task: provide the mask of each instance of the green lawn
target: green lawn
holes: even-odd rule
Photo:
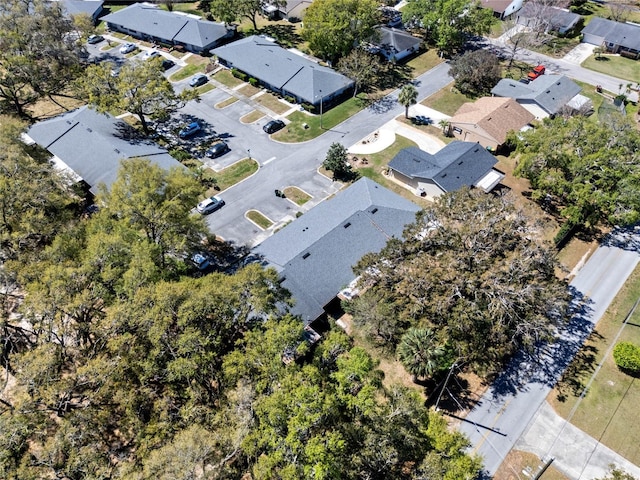
[[[626,58],[614,55],[602,55],[598,61],[593,54],[583,62],[581,66],[598,72],[610,75],[636,83],[640,82],[640,61]],[[613,92],[615,95],[619,92]]]
[[[284,142],[296,143],[310,140],[341,123],[365,107],[367,103],[359,98],[351,98],[322,115],[322,129],[320,126],[320,115],[310,115],[303,112],[297,111],[288,116],[290,122],[285,128],[273,135],[273,138],[279,141]],[[308,128],[304,128],[303,124],[307,124]]]
[[[431,49],[413,58],[406,63],[406,66],[411,69],[411,74],[414,78],[433,68],[443,62],[444,60],[438,56],[436,49]]]
[[[421,102],[421,104],[434,109],[450,116],[454,115],[455,113],[461,105],[467,102],[473,101],[473,99],[464,95],[453,88],[453,83],[450,84]]]
[[[265,114],[261,111],[257,110],[253,110],[253,111],[244,116],[240,119],[241,122],[246,124],[255,122],[265,116]]]
[[[239,79],[233,76],[229,70],[224,69],[216,73],[213,78],[214,78],[221,83],[230,88],[233,88],[244,83]]]
[[[640,268],[637,268],[616,297],[603,317],[597,324],[594,332],[569,368],[560,383],[548,398],[558,413],[566,418],[575,406],[581,392],[598,365],[607,353],[602,369],[597,374],[586,395],[579,405],[571,422],[635,464],[640,464],[640,429],[630,427],[636,423],[637,413],[637,403],[640,398],[640,381],[618,370],[608,349],[619,331],[625,318],[640,296]],[[640,345],[640,308],[638,308],[622,331],[618,341],[628,341]]]
[[[287,198],[295,203],[300,206],[304,205],[305,203],[309,201],[312,197],[300,189],[294,186],[284,188],[283,192]]]
[[[290,106],[280,101],[278,97],[273,94],[269,92],[267,92],[253,99],[258,103],[271,110],[277,114],[282,114],[289,110]]]
[[[170,76],[169,80],[175,82],[179,81],[192,76],[197,73],[204,73],[205,69],[205,64],[188,64],[182,68],[172,75]]]
[[[216,104],[214,107],[218,109],[222,109],[238,101],[238,98],[234,97],[235,96],[230,96],[225,100]]]
[[[265,216],[260,212],[256,210],[250,210],[246,212],[245,216],[264,230],[265,230],[272,226],[273,222],[271,221]]]
[[[215,194],[219,191],[223,191],[228,188],[238,183],[258,171],[259,165],[255,160],[246,158],[233,164],[219,172],[215,172],[210,169],[205,170],[205,177],[215,179],[218,190],[211,189],[207,191],[206,196],[210,196]]]

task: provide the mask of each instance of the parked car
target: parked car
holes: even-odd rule
[[[216,158],[221,156],[230,151],[229,146],[224,141],[220,141],[213,144],[205,151],[205,155],[210,158]]]
[[[211,213],[223,207],[225,205],[225,201],[215,196],[206,199],[200,202],[196,207],[196,211],[203,215]]]
[[[87,43],[92,44],[96,44],[102,42],[104,39],[104,37],[100,35],[90,35],[88,38]]]
[[[179,136],[182,140],[183,139],[187,138],[195,134],[200,131],[201,131],[202,128],[199,122],[192,122],[181,130],[180,129]]]
[[[282,120],[272,120],[265,124],[263,128],[263,129],[266,133],[271,134],[276,132],[283,128],[284,128],[285,124]]]
[[[527,78],[530,80],[534,80],[545,73],[546,68],[542,65],[537,65],[539,66],[534,67],[532,71],[528,73]]]
[[[195,253],[190,257],[191,262],[195,265],[198,270],[203,271],[210,267],[211,265],[209,259],[204,255],[200,253]]]
[[[165,71],[171,68],[175,65],[175,62],[169,59],[165,58],[162,61],[161,65],[163,70],[165,70]]]
[[[190,82],[189,80],[189,85],[194,88],[205,84],[208,82],[208,77],[204,74],[198,74],[191,78]]]
[[[149,60],[155,58],[160,57],[161,55],[158,51],[154,50],[146,50],[142,57],[144,61],[145,60]]]
[[[412,120],[414,124],[419,125],[428,125],[432,123],[432,120],[428,117],[419,115],[414,117],[413,118]]]
[[[135,44],[131,43],[126,43],[120,47],[119,52],[122,54],[127,54],[133,52],[137,48]]]

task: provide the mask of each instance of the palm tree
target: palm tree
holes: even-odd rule
[[[427,377],[432,375],[442,367],[442,363],[444,352],[444,347],[438,339],[434,331],[430,329],[410,328],[406,332],[402,337],[397,348],[397,357],[414,379]]]
[[[398,97],[398,102],[405,107],[405,118],[409,118],[408,111],[409,107],[417,103],[418,91],[412,84],[407,84],[402,87]]]
[[[448,120],[444,119],[442,119],[441,121],[440,119],[439,125],[442,129],[443,135],[448,136],[449,136],[449,128],[450,124]]]

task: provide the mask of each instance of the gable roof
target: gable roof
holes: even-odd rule
[[[505,142],[507,135],[510,131],[517,131],[535,119],[534,115],[517,103],[514,99],[506,97],[482,97],[472,103],[464,103],[450,120],[450,124],[460,124],[475,125],[482,129],[500,144]]]
[[[507,97],[522,101],[523,100],[533,101],[550,114],[555,114],[573,98],[580,93],[581,89],[577,84],[565,76],[552,74],[542,75],[528,84],[524,84],[518,81],[511,79],[501,79],[498,83],[491,91],[493,95],[501,97]]]
[[[436,153],[432,155],[416,147],[411,147],[401,150],[388,164],[389,168],[411,178],[420,178],[432,180],[445,192],[453,191],[465,186],[472,186],[487,174],[497,162],[496,158],[479,144],[471,142],[453,141]]]
[[[391,54],[402,52],[411,48],[417,48],[421,43],[420,39],[404,31],[399,29],[382,26],[376,28],[376,31],[379,35],[379,40],[372,42],[376,45],[388,51]]]
[[[551,6],[551,7],[541,9],[540,7],[529,2],[526,2],[518,15],[527,18],[536,18],[544,22],[554,29],[567,30],[576,24],[577,21],[581,18],[580,15],[565,9]]]
[[[214,49],[212,52],[228,64],[254,77],[275,88],[287,91],[311,104],[319,103],[321,97],[328,97],[353,85],[353,81],[347,77],[327,67],[323,66],[289,50],[284,49],[272,40],[264,37],[254,35]]]
[[[101,114],[85,106],[78,109],[48,120],[36,123],[27,132],[27,136],[61,160],[90,186],[93,193],[97,193],[98,184],[103,183],[108,187],[115,181],[121,160],[135,158],[148,158],[154,163],[167,170],[174,167],[184,168],[166,150],[155,143],[137,136],[135,131],[126,123],[107,114]]]
[[[501,14],[505,12],[505,11],[511,4],[513,0],[481,0],[481,7],[490,9],[497,13]]]
[[[106,22],[127,29],[169,41],[191,45],[203,49],[209,48],[228,34],[229,30],[224,24],[207,21],[191,15],[187,15],[179,12],[169,12],[161,9],[154,5],[140,3],[136,3],[101,18]]]
[[[367,253],[380,251],[391,237],[400,238],[405,226],[414,221],[418,206],[367,178],[362,178],[333,198],[318,205],[260,244],[254,251],[263,256],[268,265],[279,272],[282,280],[281,285],[291,292],[296,302],[291,312],[301,316],[307,324],[322,315],[324,306],[334,298],[338,292],[354,279],[353,266]]]
[[[594,17],[585,27],[581,33],[584,34],[590,34],[595,36],[604,38],[606,42],[621,46],[630,49],[640,51],[640,26],[627,23],[622,23],[598,17]]]
[[[94,19],[103,9],[103,0],[59,0],[64,11],[69,15],[87,14]]]

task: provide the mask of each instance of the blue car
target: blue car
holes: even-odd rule
[[[201,130],[202,129],[199,123],[197,122],[192,122],[187,126],[181,130],[180,129],[179,136],[181,139],[185,139],[195,134]]]

